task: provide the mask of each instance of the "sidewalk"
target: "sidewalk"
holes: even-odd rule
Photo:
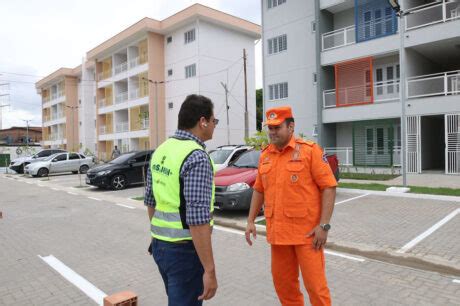
[[[449,188],[460,189],[460,175],[450,175],[442,174],[438,171],[434,172],[419,174],[407,174],[407,185],[411,186],[430,187],[437,188],[442,187]],[[364,180],[346,179],[340,179],[340,182],[349,183],[355,183],[370,184],[374,183],[392,186],[401,185],[403,184],[402,179],[402,175],[394,179],[385,181]]]

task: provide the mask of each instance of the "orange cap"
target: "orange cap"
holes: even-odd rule
[[[266,121],[264,122],[264,126],[268,125],[275,126],[279,125],[284,122],[287,118],[293,118],[291,106],[282,106],[280,107],[272,108],[267,110],[266,113]]]

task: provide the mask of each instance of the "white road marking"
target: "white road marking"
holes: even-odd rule
[[[27,182],[27,181],[24,183],[28,184],[32,184],[32,182]]]
[[[330,255],[335,256],[341,257],[347,259],[354,260],[352,261],[364,262],[365,260],[366,259],[350,256],[345,254],[327,250],[326,249],[325,253]],[[214,225],[213,227],[214,229],[226,232],[240,235],[244,236],[245,234],[243,231],[234,229],[228,228],[222,226]]]
[[[329,255],[331,255],[348,259],[360,262],[364,262],[365,260],[365,259],[357,257],[351,256],[345,254],[332,251],[326,250],[324,252]]]
[[[51,189],[56,191],[60,191],[60,189],[56,188],[51,188]]]
[[[73,195],[79,195],[77,193],[71,192],[67,192],[68,194]]]
[[[460,284],[460,280],[459,279],[455,279],[451,282]]]
[[[364,197],[369,195],[369,193],[362,195],[348,199],[335,203],[335,205],[343,204],[344,203],[354,200]]]
[[[418,236],[416,237],[405,245],[399,250],[396,252],[400,253],[404,253],[409,250],[433,233],[442,226],[453,218],[458,214],[460,213],[460,208],[458,208],[442,219],[427,230]]]
[[[98,201],[103,201],[101,199],[92,197],[88,197],[88,199],[90,199]]]
[[[52,268],[60,274],[67,280],[78,288],[82,291],[99,305],[103,305],[103,299],[108,295],[102,291],[89,282],[77,273],[71,269],[55,257],[51,255],[43,257],[39,255],[37,256],[46,263]]]
[[[115,205],[119,206],[131,209],[135,209],[135,207],[130,206],[122,204],[118,204],[118,203]]]

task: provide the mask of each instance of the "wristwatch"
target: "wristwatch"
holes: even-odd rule
[[[320,224],[320,227],[325,231],[329,231],[331,227],[331,225],[329,224]]]

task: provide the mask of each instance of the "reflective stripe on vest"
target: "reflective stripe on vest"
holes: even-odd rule
[[[155,218],[161,220],[171,222],[181,222],[181,218],[180,213],[170,212],[164,212],[157,210],[155,210],[154,215]]]
[[[151,229],[152,233],[156,233],[154,237],[164,240],[172,240],[170,241],[178,240],[182,240],[191,239],[191,234],[189,229],[181,229],[169,228],[152,225],[151,224]],[[170,239],[165,239],[165,238],[169,238]]]

